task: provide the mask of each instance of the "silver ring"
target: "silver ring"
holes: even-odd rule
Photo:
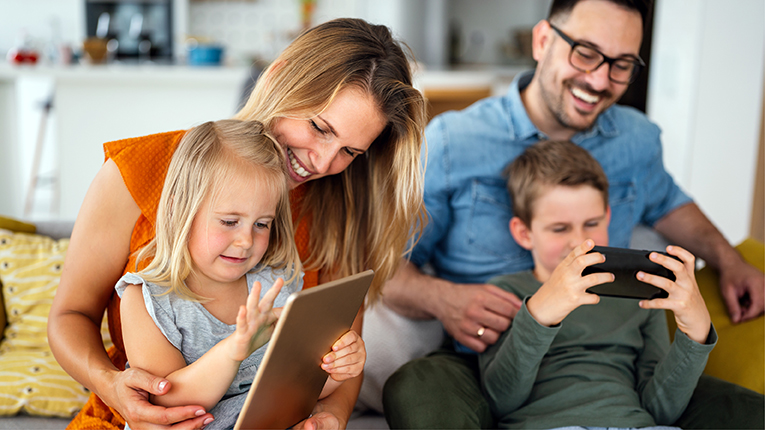
[[[477,337],[479,337],[479,338],[483,336],[486,330],[486,328],[482,326],[482,327],[479,328],[477,332]]]

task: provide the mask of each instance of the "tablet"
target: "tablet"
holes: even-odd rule
[[[675,276],[673,272],[658,264],[651,261],[648,256],[652,251],[678,259],[664,252],[656,251],[627,249],[621,248],[595,246],[589,253],[596,252],[603,254],[606,258],[605,262],[586,267],[582,272],[582,276],[599,272],[607,272],[615,274],[615,280],[610,283],[601,284],[588,288],[586,292],[604,296],[641,299],[665,298],[669,295],[665,290],[641,281],[636,278],[637,272],[641,271],[674,280]]]
[[[363,302],[374,275],[372,269],[364,272],[294,293],[288,298],[236,423],[234,429],[286,429],[309,417],[329,375],[320,367],[323,356],[331,350],[332,344],[349,330]]]

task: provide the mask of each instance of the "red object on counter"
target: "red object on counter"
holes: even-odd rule
[[[8,51],[6,58],[8,62],[16,64],[34,64],[38,61],[38,56],[37,51],[25,49],[13,48]]]

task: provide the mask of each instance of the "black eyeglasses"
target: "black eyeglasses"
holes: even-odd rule
[[[644,61],[638,57],[634,59],[630,58],[612,58],[605,55],[596,49],[578,42],[574,40],[554,25],[550,24],[551,28],[565,41],[572,47],[569,56],[569,61],[572,67],[582,72],[587,73],[593,72],[606,62],[609,66],[609,78],[612,82],[622,84],[629,84],[633,82],[645,66]]]

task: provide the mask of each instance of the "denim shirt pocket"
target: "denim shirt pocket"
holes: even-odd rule
[[[472,205],[468,228],[468,244],[471,248],[484,254],[500,258],[504,260],[514,260],[526,257],[526,252],[516,244],[509,230],[509,222],[513,215],[511,203],[505,180],[497,178],[479,178],[472,180],[472,187],[471,191]]]
[[[610,180],[609,195],[609,203],[611,210],[611,218],[609,228],[609,245],[617,247],[629,247],[630,241],[634,227],[637,222],[635,218],[637,195],[635,182],[630,179],[617,179]]]

